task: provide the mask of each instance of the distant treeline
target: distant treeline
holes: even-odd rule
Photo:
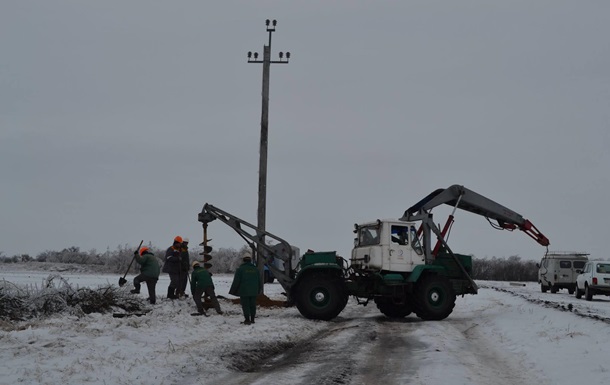
[[[511,256],[507,258],[501,258],[493,257],[490,259],[485,259],[473,258],[473,279],[478,280],[508,281],[529,282],[538,282],[538,268],[535,261],[527,260],[523,260],[518,256]]]
[[[0,252],[0,263],[55,263],[79,265],[85,265],[90,270],[103,273],[125,273],[132,259],[135,246],[123,245],[113,251],[109,250],[101,254],[95,250],[83,251],[74,246],[58,251],[47,250],[33,257],[27,254],[16,255],[9,257]],[[221,273],[229,273],[234,272],[241,262],[242,255],[250,248],[244,246],[239,250],[231,248],[221,248],[212,252],[212,272]],[[189,248],[190,261],[202,260],[202,247]],[[149,244],[148,246],[159,260],[161,267],[163,263],[166,249],[160,249]],[[129,271],[136,274],[139,270],[138,263],[133,263]]]
[[[74,246],[58,251],[45,251],[33,257],[26,254],[9,257],[4,255],[0,251],[0,262],[7,263],[30,262],[40,262],[88,265],[95,271],[110,273],[125,272],[133,256],[134,246],[123,245],[112,251],[108,250],[102,254],[92,250],[85,252]],[[538,269],[535,261],[523,260],[518,256],[512,256],[507,258],[497,258],[485,259],[473,258],[473,279],[480,280],[511,281],[538,281],[537,274]],[[238,250],[233,248],[221,248],[213,252],[212,267],[211,271],[219,273],[232,273],[240,265],[243,254],[249,250],[247,245]],[[151,245],[147,245],[154,253],[162,264],[166,249],[160,249]],[[190,250],[191,261],[198,260],[202,258],[199,254],[202,250],[199,246]],[[129,271],[135,274],[138,270],[138,266],[134,263]]]

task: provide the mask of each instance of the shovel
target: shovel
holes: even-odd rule
[[[119,285],[120,287],[124,286],[127,281],[125,278],[125,277],[129,271],[135,259],[135,254],[128,267],[126,272],[125,272],[124,276],[119,279]],[[142,240],[136,251],[137,252],[139,251],[141,246],[143,242],[143,240]]]

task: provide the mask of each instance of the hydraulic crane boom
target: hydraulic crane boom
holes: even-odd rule
[[[431,209],[442,204],[446,204],[458,208],[483,216],[488,219],[492,219],[497,221],[497,228],[512,230],[518,228],[523,231],[529,236],[543,246],[547,246],[550,244],[549,239],[545,236],[528,220],[524,218],[519,214],[495,202],[460,185],[453,185],[446,189],[438,189],[431,193],[416,204],[405,211],[404,216],[400,219],[407,220],[412,219],[417,216],[427,215]]]

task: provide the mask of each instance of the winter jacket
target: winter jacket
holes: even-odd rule
[[[140,273],[148,277],[154,278],[158,278],[160,274],[160,270],[159,263],[157,259],[152,252],[146,252],[141,256],[136,253],[135,258],[136,262],[141,265],[140,269]]]
[[[257,296],[262,288],[262,284],[257,267],[250,262],[243,262],[236,271],[234,277],[229,293],[233,295],[244,296]]]
[[[189,253],[188,248],[184,247],[180,249],[181,253],[181,270],[184,272],[188,272],[190,268],[190,257]]]
[[[214,286],[212,279],[208,271],[202,267],[196,266],[194,270],[191,275],[191,292],[194,293],[196,288],[203,289],[209,286],[215,287]]]
[[[175,249],[171,246],[166,250],[165,257],[165,262],[162,271],[166,273],[173,274],[179,274],[181,270],[180,255],[181,253],[179,249]]]

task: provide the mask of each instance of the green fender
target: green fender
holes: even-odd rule
[[[301,269],[296,276],[294,280],[291,284],[288,292],[289,294],[289,302],[293,301],[297,294],[298,289],[300,285],[301,281],[305,281],[318,274],[326,274],[329,276],[335,276],[340,277],[342,273],[342,269],[338,265],[334,264],[323,264],[311,264]]]
[[[309,274],[315,272],[322,272],[329,271],[333,274],[342,272],[342,268],[335,263],[318,263],[312,264],[306,266],[299,271],[296,277],[295,281],[299,281],[301,277]]]
[[[436,265],[417,265],[411,273],[407,278],[407,282],[413,282],[413,283],[418,281],[424,271],[431,271],[437,273],[441,273],[441,274],[446,271],[445,267]]]

